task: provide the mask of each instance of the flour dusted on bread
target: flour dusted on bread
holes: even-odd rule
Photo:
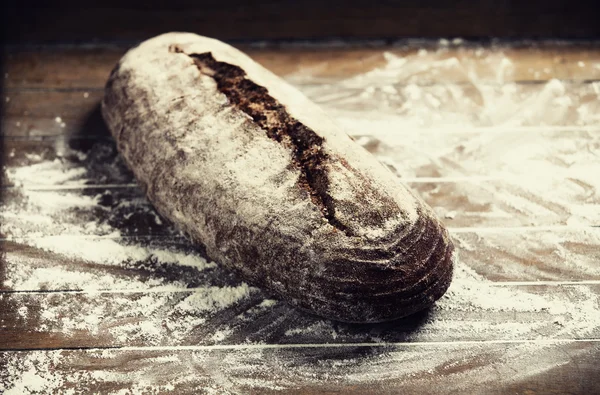
[[[298,307],[329,318],[354,322],[377,322],[401,317],[428,307],[445,292],[451,280],[453,248],[446,231],[430,209],[369,153],[350,139],[330,117],[298,91],[232,47],[213,39],[185,33],[170,33],[149,40],[128,52],[115,68],[107,84],[102,112],[125,160],[145,189],[149,199],[160,213],[178,226],[194,241],[203,245],[212,259],[238,272],[249,282]]]

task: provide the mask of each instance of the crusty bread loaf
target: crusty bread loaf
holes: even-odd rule
[[[158,212],[175,224],[194,241],[203,244],[210,258],[238,272],[246,280],[302,309],[330,318],[350,322],[378,322],[402,317],[432,305],[447,289],[451,280],[453,247],[446,231],[430,209],[369,153],[349,138],[329,116],[294,88],[234,48],[216,40],[187,33],[168,33],[146,41],[126,54],[111,73],[102,105],[103,114],[120,151]]]

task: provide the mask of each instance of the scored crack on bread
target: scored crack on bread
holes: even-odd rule
[[[309,193],[312,201],[321,211],[323,215],[331,225],[350,234],[348,229],[335,218],[335,207],[327,193],[328,187],[328,180],[323,163],[327,160],[327,156],[322,146],[324,139],[298,121],[290,117],[285,108],[268,94],[268,90],[248,79],[244,71],[239,67],[223,62],[216,61],[210,52],[190,55],[202,73],[209,75],[216,81],[218,90],[224,94],[232,104],[250,116],[265,132],[272,139],[279,142],[292,151],[292,162],[300,170],[298,185]],[[182,52],[176,45],[171,48],[177,52]]]
[[[452,278],[453,247],[447,232],[430,208],[401,183],[396,176],[344,133],[327,114],[298,91],[233,47],[216,40],[187,33],[167,33],[144,42],[126,54],[111,73],[102,104],[102,113],[122,155],[159,213],[179,227],[192,240],[203,245],[210,258],[238,272],[246,280],[302,309],[329,318],[351,322],[378,322],[399,318],[431,306],[447,289]]]

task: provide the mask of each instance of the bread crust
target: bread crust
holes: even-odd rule
[[[123,57],[110,75],[102,104],[102,113],[122,155],[158,212],[175,224],[194,241],[203,245],[212,259],[238,272],[246,280],[302,309],[328,318],[350,322],[379,322],[399,318],[431,306],[447,289],[452,278],[453,247],[447,232],[430,208],[369,153],[353,141],[324,112],[295,89],[234,48],[216,40],[187,33],[167,33],[144,42]]]

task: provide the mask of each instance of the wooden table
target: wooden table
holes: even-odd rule
[[[154,213],[119,158],[97,110],[108,73],[126,49],[118,46],[53,46],[10,49],[5,67],[2,159],[7,170],[2,185],[0,259],[0,389],[20,393],[273,393],[541,393],[600,393],[600,67],[600,47],[596,44],[554,43],[481,46],[439,41],[386,47],[243,47],[253,58],[290,81],[340,119],[351,135],[392,169],[438,212],[450,229],[461,256],[452,290],[435,308],[400,321],[378,325],[347,325],[305,315],[245,284],[225,270],[203,260],[201,248],[192,246]]]

